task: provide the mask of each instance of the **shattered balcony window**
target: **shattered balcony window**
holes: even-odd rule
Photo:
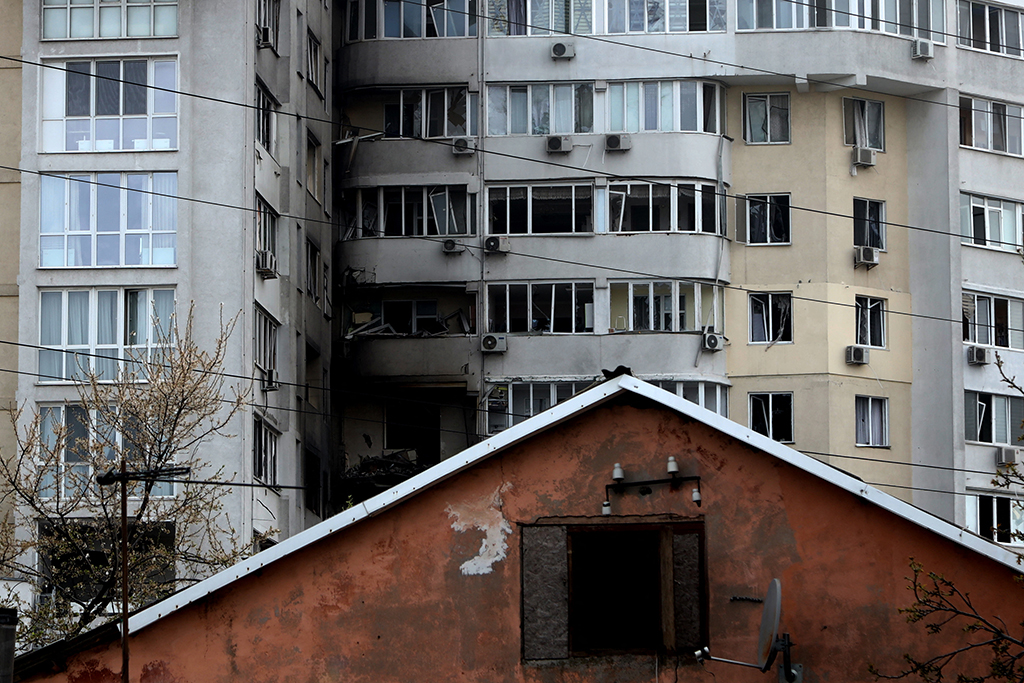
[[[593,333],[593,283],[548,283],[518,284],[488,284],[488,331],[499,333]]]

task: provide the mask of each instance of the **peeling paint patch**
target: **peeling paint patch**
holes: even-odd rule
[[[495,563],[505,559],[507,552],[506,537],[511,534],[512,530],[501,509],[502,503],[501,494],[512,487],[512,483],[504,483],[491,494],[471,502],[449,505],[446,510],[449,517],[453,519],[452,524],[453,531],[464,532],[474,528],[485,532],[478,554],[460,565],[460,571],[465,575],[481,575],[491,573]]]

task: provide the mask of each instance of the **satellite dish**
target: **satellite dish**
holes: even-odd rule
[[[757,652],[758,664],[762,672],[767,672],[772,665],[777,653],[775,645],[778,634],[781,610],[781,585],[780,580],[776,578],[770,582],[765,599],[758,641]]]

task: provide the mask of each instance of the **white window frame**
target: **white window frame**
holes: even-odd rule
[[[255,222],[256,252],[267,251],[277,256],[277,233],[278,215],[269,204],[260,195],[256,193],[254,217]]]
[[[739,199],[742,206],[742,226],[745,232],[737,235],[737,241],[752,246],[787,246],[792,244],[793,227],[792,222],[792,199],[790,193],[768,193],[766,194],[749,194]],[[765,217],[765,239],[756,241],[751,238],[752,215],[755,207],[764,207]],[[776,213],[784,223],[785,234],[784,238],[777,238],[773,236],[772,223]]]
[[[748,396],[748,427],[754,431],[754,424],[753,419],[755,398],[761,401],[763,396],[767,398],[768,412],[765,417],[765,421],[768,433],[763,435],[782,443],[795,443],[795,422],[794,417],[795,409],[793,392],[750,392]],[[793,437],[785,440],[784,435],[775,435],[776,428],[774,414],[776,407],[777,397],[788,397],[789,409],[789,434]]]
[[[42,40],[63,40],[176,37],[178,33],[178,0],[88,0],[54,0],[48,0],[41,8],[41,20]],[[163,30],[158,33],[158,14],[163,16],[164,21],[173,20],[173,30]],[[81,24],[74,23],[75,16],[88,17],[84,23],[90,27],[90,31],[83,31]],[[146,31],[138,31],[140,22],[148,26]]]
[[[721,332],[724,328],[724,290],[721,286],[703,282],[658,280],[654,281],[609,281],[609,321],[611,329],[617,332]],[[637,288],[647,287],[646,327],[638,326],[636,304],[638,296]],[[614,302],[614,291],[626,290],[626,316],[617,316],[610,311]],[[664,325],[655,326],[655,305],[657,299],[661,304],[657,310],[660,314],[660,321],[664,323],[666,300],[670,305],[671,324],[668,329],[663,329]],[[653,295],[655,285],[669,285],[669,294]],[[687,323],[692,318],[692,327]]]
[[[729,418],[729,397],[730,389],[729,385],[703,381],[657,380],[650,382],[661,388],[726,418]]]
[[[1024,418],[1024,398],[976,391],[967,389],[964,393],[965,425],[965,442],[1020,446],[1019,436],[1024,436],[1024,430],[1021,426],[1021,422]],[[990,438],[983,440],[986,430]]]
[[[886,251],[886,205],[884,201],[855,197],[853,213],[854,217],[854,246],[876,247],[881,251]],[[872,244],[870,227],[873,221],[871,217],[873,211],[878,215],[878,244]],[[863,214],[863,218],[858,218],[859,214]]]
[[[256,0],[256,17],[255,26],[257,31],[263,28],[269,29],[270,47],[276,51],[279,39],[280,21],[280,12],[281,0]],[[257,40],[262,36],[257,35]]]
[[[625,34],[656,34],[690,32],[722,32],[726,30],[726,11],[724,2],[691,3],[687,0],[670,0],[666,2],[643,2],[643,28],[631,24],[629,0],[603,0],[602,4],[604,13],[604,25],[608,34],[616,35]],[[702,4],[704,5],[704,15],[699,21],[693,21],[694,10]],[[621,13],[622,20],[621,29],[613,16]],[[619,6],[613,11],[612,6],[613,2]]]
[[[593,282],[568,282],[532,281],[522,282],[488,283],[487,288],[487,308],[488,332],[506,334],[551,334],[556,335],[579,334],[593,334],[594,286]],[[556,288],[570,286],[570,300],[572,308],[572,331],[552,331],[543,327],[542,319],[535,317],[538,313],[549,312],[547,323],[550,328],[554,321],[555,297]],[[526,297],[525,305],[527,330],[512,331],[511,302],[511,287],[525,287]],[[504,300],[505,321],[493,320],[492,301]],[[551,287],[550,300],[543,300],[537,297],[542,287]],[[588,317],[591,323],[589,328],[586,324]]]
[[[178,213],[177,200],[177,176],[176,172],[158,173],[114,172],[58,175],[43,175],[40,180],[40,268],[171,267],[176,266]],[[113,262],[108,256],[116,242],[117,259]],[[117,230],[109,230],[111,220],[117,220]],[[101,250],[106,256],[106,263],[99,264]],[[107,223],[100,231],[101,215]]]
[[[424,89],[405,89],[388,93],[397,101],[384,103],[384,133],[386,138],[442,138],[476,136],[478,132],[477,122],[479,94],[468,90],[465,85]],[[437,131],[431,130],[431,120],[436,118],[441,121],[441,129]],[[438,95],[442,95],[441,111],[434,115]],[[408,112],[412,112],[412,121],[407,121]],[[456,123],[461,115],[463,125]]]
[[[768,345],[793,343],[795,338],[795,327],[792,292],[748,292],[748,344],[763,344]],[[762,329],[765,339],[754,339],[755,324],[754,305],[755,300],[759,301],[763,307],[764,312]],[[789,301],[788,303],[779,305],[781,319],[778,322],[779,334],[775,339],[771,338],[771,331],[776,325],[775,317],[776,299]],[[785,330],[787,322],[785,318],[788,314],[789,335],[786,339]]]
[[[593,382],[585,381],[553,381],[549,382],[499,382],[490,385],[486,394],[486,428],[488,434],[494,434],[515,425],[556,405],[591,386]],[[517,405],[522,406],[524,412],[517,412]]]
[[[677,81],[667,80],[658,81],[624,81],[608,83],[606,112],[607,130],[611,132],[643,133],[678,130],[680,125],[677,110],[679,99]],[[649,95],[653,91],[654,106],[649,100]]]
[[[276,151],[277,120],[276,113],[278,103],[263,84],[257,81],[255,87],[255,119],[256,141],[273,157]]]
[[[487,89],[486,115],[487,119],[485,130],[489,136],[523,135],[539,136],[595,133],[595,83],[591,82],[567,82],[524,84],[489,85]],[[527,96],[525,116],[526,131],[512,133],[513,111],[510,105],[513,91],[520,93],[525,87]],[[559,99],[558,93],[569,90],[569,98]],[[500,101],[504,101],[504,112],[494,108]],[[589,92],[589,106],[578,106],[587,97]],[[590,121],[584,118],[589,111]],[[566,119],[569,125],[561,125]],[[567,105],[568,112],[562,108]]]
[[[457,0],[434,0],[430,2],[417,2],[413,0],[379,0],[363,0],[364,10],[358,34],[365,40],[374,39],[443,38],[476,37],[479,20],[476,0],[469,0],[468,12],[465,2]],[[373,36],[366,36],[368,25],[366,12],[375,11]],[[418,25],[418,31],[412,31],[406,36],[406,29]],[[353,15],[350,7],[349,18],[351,22]],[[353,36],[350,26],[349,39]]]
[[[1024,107],[1018,104],[962,95],[959,100],[960,138],[960,146],[1000,154],[1005,154],[1020,157],[1024,152],[1024,133],[1022,133],[1022,120],[1024,120]]]
[[[1024,301],[987,294],[964,291],[962,295],[963,321],[963,341],[967,343],[1013,349],[1024,350]]]
[[[422,327],[423,323],[437,323],[440,319],[438,311],[438,301],[434,299],[420,299],[418,300],[385,300],[381,302],[381,324],[388,325],[392,323],[385,311],[386,305],[399,306],[403,304],[408,307],[408,317],[403,312],[402,316],[409,321],[410,334],[416,334],[429,328]]]
[[[629,234],[673,231],[725,235],[725,197],[720,195],[714,185],[697,182],[665,181],[657,183],[629,180],[622,180],[609,185],[606,192],[600,187],[598,196],[607,194],[608,209],[607,230],[613,234]],[[630,197],[634,188],[639,188],[638,194],[646,193],[648,205],[648,230],[633,230],[630,221],[630,230],[623,230],[622,226],[625,221],[627,202],[643,201],[643,198]],[[668,220],[665,230],[654,229],[655,187],[668,187]],[[680,226],[680,199],[683,195],[691,198],[693,213],[691,227]],[[616,202],[622,202],[617,221],[614,213]],[[666,225],[659,212],[659,225]],[[709,209],[713,216],[706,216]]]
[[[855,442],[858,447],[888,448],[890,446],[889,439],[889,398],[856,395],[855,400]],[[878,421],[882,421],[879,426]]]
[[[85,152],[156,151],[177,149],[179,140],[177,102],[178,66],[175,58],[142,56],[105,59],[76,59],[65,61],[47,61],[42,69],[41,106],[42,121],[40,147],[42,153]],[[146,111],[142,114],[96,114],[96,85],[100,80],[109,85],[112,80],[95,78],[97,64],[118,63],[118,79],[124,79],[124,63],[146,62],[146,82],[140,86],[145,91]],[[76,79],[84,75],[88,84],[88,114],[67,114],[67,80],[74,73]],[[145,127],[145,136],[133,138],[133,146],[125,148],[124,139],[130,132],[128,127],[137,127],[140,121]],[[127,82],[118,83],[118,111],[122,112]],[[73,71],[69,65],[87,64],[90,72]],[[112,134],[111,125],[116,125],[117,140],[98,137]],[[69,143],[73,138],[76,143],[72,149]]]
[[[957,47],[997,53],[1018,58],[1024,55],[1021,27],[1022,11],[1019,7],[1010,7],[987,2],[983,3],[963,0],[957,0]],[[982,8],[982,23],[980,27],[975,26],[972,8],[975,4]],[[992,26],[993,11],[998,13],[999,19],[997,28]],[[1015,38],[1016,46],[1009,45],[1011,34]],[[997,34],[996,41],[992,41],[993,27]],[[1015,28],[1015,36],[1009,30],[1012,23]]]
[[[887,327],[886,320],[888,311],[887,300],[879,298],[857,295],[855,301],[856,344],[881,349],[887,348]],[[882,343],[871,343],[876,328],[880,328],[879,335]]]
[[[595,230],[595,223],[597,216],[597,195],[593,184],[577,183],[570,184],[490,186],[486,188],[488,213],[488,234],[507,235],[548,234],[593,234]],[[571,194],[570,229],[556,232],[534,232],[535,196],[538,190],[546,190],[567,191]],[[526,221],[525,230],[512,230],[512,193],[521,190],[526,190]],[[504,222],[506,230],[494,230],[494,215],[492,203],[504,201],[505,211]],[[586,199],[583,195],[590,194],[590,204],[589,221],[582,221],[582,226],[577,227],[584,215],[578,215],[578,203]]]
[[[885,153],[885,103],[881,101],[857,98],[843,97],[844,145],[872,149]],[[877,128],[879,132],[880,140],[871,141],[871,120],[877,118]],[[864,133],[859,132],[860,127],[864,127]]]
[[[307,239],[306,244],[306,292],[313,300],[316,305],[320,306],[322,293],[321,290],[322,278],[322,263],[321,252],[318,246],[311,241]]]
[[[319,204],[322,200],[322,193],[321,176],[323,148],[319,140],[311,132],[307,131],[306,160],[306,176],[305,181],[307,191]]]
[[[311,30],[307,30],[307,53],[306,75],[308,83],[312,86],[318,95],[322,98],[325,91],[324,84],[325,86],[324,77],[325,66],[321,43],[319,39]]]
[[[896,3],[875,2],[871,0],[851,0],[845,9],[841,9],[829,0],[817,0],[809,3],[784,0],[780,2],[749,0],[740,0],[737,4],[737,31],[772,30],[800,30],[825,27],[838,29],[880,32],[928,39],[940,44],[945,44],[945,9],[943,0],[908,0]],[[927,26],[917,26],[922,13],[927,14]]]
[[[743,131],[744,141],[749,145],[768,145],[791,144],[791,102],[789,93],[744,93],[743,98]],[[751,104],[755,102],[763,103],[765,112],[763,139],[759,139],[761,135],[755,135],[755,130],[752,126]],[[773,136],[772,117],[772,111],[785,110],[785,131]]]
[[[1019,495],[1000,495],[1003,492],[989,492],[967,496],[967,517],[970,530],[985,538],[1004,545],[1024,546],[1024,499]],[[985,505],[991,506],[989,510],[992,527],[982,528],[981,517]],[[1005,514],[1000,510],[1001,506],[1005,509]]]
[[[275,487],[278,483],[278,474],[277,470],[278,458],[278,446],[280,433],[270,425],[266,418],[258,413],[254,413],[253,426],[253,474],[254,478],[270,487]]]
[[[1024,204],[993,197],[961,193],[961,242],[966,245],[994,249],[1015,253],[1022,247],[1022,225],[1024,225]]]

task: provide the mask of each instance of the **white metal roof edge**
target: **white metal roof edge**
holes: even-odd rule
[[[312,544],[364,519],[375,515],[487,458],[491,455],[545,430],[586,409],[606,401],[615,395],[627,391],[643,396],[707,425],[867,500],[907,520],[1018,571],[1022,571],[1016,554],[969,531],[960,528],[888,494],[812,457],[781,444],[676,395],[630,376],[623,375],[587,390],[537,415],[507,429],[451,457],[384,492],[330,518],[129,617],[129,632],[136,632],[170,613],[188,605],[231,583],[252,573],[299,549]]]

